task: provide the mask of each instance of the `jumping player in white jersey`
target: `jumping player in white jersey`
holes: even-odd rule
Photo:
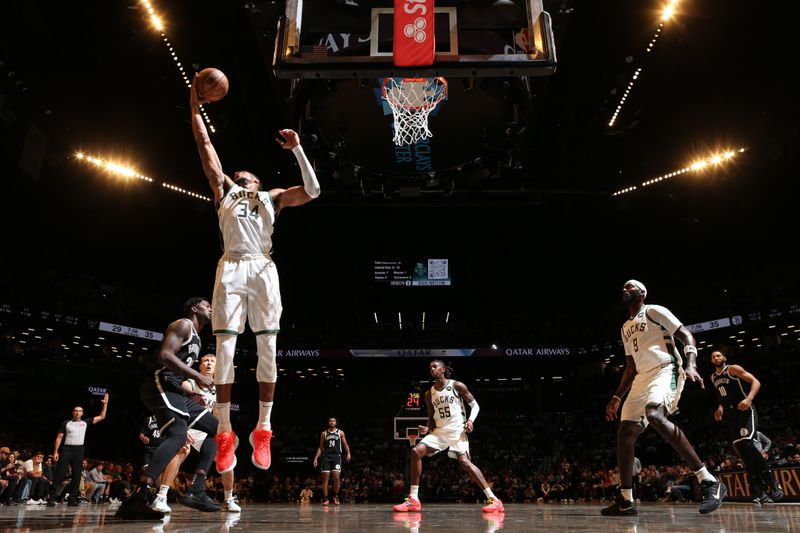
[[[158,495],[150,505],[154,510],[170,514],[171,510],[167,503],[168,491],[177,475],[181,465],[189,455],[193,449],[199,453],[208,434],[200,430],[190,427],[187,432],[187,442],[178,452],[164,471],[162,476],[160,489]],[[192,378],[187,378],[181,385],[189,397],[209,411],[213,411],[216,400],[216,391],[215,386],[205,387]],[[230,512],[240,512],[241,508],[233,494],[234,477],[233,470],[221,474],[224,491],[223,510]],[[199,362],[199,368],[200,374],[213,379],[216,365],[216,356],[210,353],[202,356]]]
[[[422,470],[422,458],[449,449],[448,456],[455,458],[467,472],[471,480],[477,484],[485,494],[488,500],[487,505],[481,509],[485,512],[504,512],[503,503],[493,493],[480,470],[470,460],[467,433],[473,432],[473,425],[479,411],[479,405],[464,383],[450,379],[451,369],[440,360],[433,360],[429,366],[431,376],[434,380],[434,385],[425,394],[425,402],[428,414],[428,426],[419,426],[420,434],[426,436],[412,449],[410,461],[411,483],[409,496],[404,502],[393,507],[395,512],[414,512],[423,509],[417,494]],[[466,417],[464,402],[470,406],[470,417]]]
[[[639,435],[650,425],[670,444],[694,472],[700,484],[703,497],[699,512],[706,515],[719,507],[727,493],[727,487],[709,472],[682,431],[667,418],[676,412],[685,378],[697,382],[703,389],[703,380],[696,370],[697,350],[694,337],[667,308],[656,305],[645,305],[646,287],[638,280],[629,280],[623,287],[622,303],[628,307],[630,317],[621,330],[627,364],[619,386],[606,407],[606,420],[616,420],[622,397],[628,393],[621,412],[617,438],[617,456],[620,473],[621,494],[617,501],[602,510],[602,515],[637,515],[638,510],[632,494],[632,472],[634,460],[634,447]],[[687,361],[684,369],[674,341],[676,337],[682,342]]]
[[[237,335],[243,332],[246,319],[256,336],[258,360],[256,375],[259,386],[259,420],[249,439],[253,449],[251,460],[256,467],[266,470],[271,466],[270,444],[272,433],[270,420],[277,377],[276,354],[276,340],[282,308],[277,270],[271,257],[273,225],[283,208],[302,205],[319,196],[320,187],[312,167],[301,147],[297,133],[289,129],[280,130],[280,139],[275,139],[281,147],[294,153],[301,171],[303,185],[285,189],[275,188],[263,193],[259,178],[247,171],[234,172],[233,180],[225,173],[207,132],[199,107],[201,102],[193,85],[190,91],[190,105],[193,131],[204,170],[214,195],[224,251],[217,268],[212,304],[215,310],[212,325],[216,339],[217,366],[215,376],[218,398],[214,413],[219,420],[218,449],[216,460],[218,472],[223,473],[233,469],[236,463],[235,448],[237,439],[230,423],[231,388],[234,382],[234,355]]]

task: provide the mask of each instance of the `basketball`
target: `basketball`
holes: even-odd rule
[[[227,94],[229,86],[228,80],[224,73],[220,70],[215,68],[206,68],[200,71],[196,80],[198,97],[202,100],[207,100],[213,102],[219,101]]]

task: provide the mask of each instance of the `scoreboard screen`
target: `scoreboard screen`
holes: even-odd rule
[[[373,281],[379,284],[391,286],[451,286],[451,280],[449,258],[427,258],[414,260],[388,259],[373,260]]]

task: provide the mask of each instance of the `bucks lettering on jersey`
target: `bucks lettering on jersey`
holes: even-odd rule
[[[270,254],[272,246],[271,237],[275,220],[275,210],[270,194],[262,191],[250,191],[234,184],[223,198],[218,209],[219,225],[221,231],[226,252],[241,254]]]
[[[340,456],[342,452],[341,440],[339,430],[329,431],[326,428],[324,455],[330,458],[336,458]]]
[[[180,359],[190,368],[195,362],[200,354],[201,344],[200,338],[198,334],[195,330],[192,323],[190,337],[182,344],[176,355]],[[161,376],[169,382],[173,386],[182,391],[181,383],[186,379],[182,376],[177,375],[171,370],[165,367],[160,370]]]
[[[669,363],[681,365],[681,358],[677,351],[673,335],[683,324],[665,307],[656,305],[643,305],[639,312],[624,323],[621,333],[626,355],[633,357],[638,374]]]
[[[463,401],[455,389],[453,380],[448,380],[442,390],[436,390],[435,384],[431,389],[431,402],[433,406],[435,427],[459,432],[463,431],[466,420],[466,416]]]
[[[747,397],[742,380],[729,374],[729,366],[725,365],[720,373],[715,372],[712,375],[712,380],[715,387],[719,404],[726,408],[736,408],[740,402]]]

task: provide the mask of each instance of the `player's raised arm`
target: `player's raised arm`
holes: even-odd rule
[[[232,180],[223,172],[220,160],[212,144],[198,106],[205,102],[198,98],[195,82],[190,89],[190,108],[192,127],[193,132],[200,156],[204,171],[214,195],[215,205],[218,205],[225,193],[233,184]],[[197,78],[197,74],[195,74],[194,82]]]
[[[287,189],[274,189],[269,192],[278,211],[284,207],[289,207],[302,205],[319,196],[321,191],[320,186],[313,168],[304,153],[297,133],[290,129],[279,130],[279,137],[275,140],[282,148],[293,152],[300,168],[303,185],[291,187]]]

